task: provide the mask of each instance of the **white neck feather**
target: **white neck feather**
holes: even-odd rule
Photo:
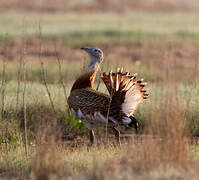
[[[88,66],[86,70],[87,71],[93,71],[97,69],[99,69],[101,62],[102,61],[97,58],[93,56],[90,56],[90,61]]]

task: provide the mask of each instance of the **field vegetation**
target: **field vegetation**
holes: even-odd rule
[[[138,5],[131,9],[114,9],[110,11],[111,0],[99,6],[95,4],[84,2],[76,6],[70,1],[70,12],[66,11],[68,6],[44,6],[38,3],[34,4],[32,11],[28,12],[30,6],[25,3],[20,6],[13,5],[16,10],[2,11],[0,15],[0,115],[0,179],[100,179],[197,179],[199,175],[199,147],[198,143],[199,129],[199,55],[198,51],[199,45],[199,26],[198,22],[199,14],[193,7],[185,5],[178,6],[174,3],[167,2],[164,6],[156,4],[155,8]],[[138,135],[131,129],[120,127],[122,135],[122,148],[118,147],[112,133],[108,131],[108,138],[104,129],[96,129],[97,144],[93,147],[89,146],[88,133],[84,125],[71,114],[67,105],[67,97],[73,82],[81,73],[88,63],[88,56],[79,49],[83,46],[97,46],[104,51],[105,59],[97,78],[95,86],[102,92],[108,93],[100,78],[100,73],[116,70],[119,66],[132,73],[138,72],[138,78],[144,78],[148,83],[150,98],[140,105],[135,113],[140,125]],[[5,10],[11,6],[6,0],[0,7]],[[97,11],[89,14],[91,7],[95,7]],[[78,9],[78,13],[74,11]]]

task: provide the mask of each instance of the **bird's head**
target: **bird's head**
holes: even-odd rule
[[[90,62],[88,66],[88,69],[91,70],[98,68],[99,68],[99,66],[103,60],[104,59],[102,50],[101,50],[98,48],[92,48],[87,47],[83,48],[80,48],[83,50],[87,52],[90,57]]]

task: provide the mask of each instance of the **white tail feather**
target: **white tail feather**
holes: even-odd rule
[[[108,76],[104,73],[103,72],[102,79],[107,87],[111,96],[116,99],[120,99],[121,100],[116,102],[118,103],[122,103],[118,105],[120,105],[123,112],[128,116],[132,115],[136,108],[138,104],[148,97],[148,95],[145,90],[143,90],[144,85],[145,87],[145,83],[143,83],[143,79],[139,80],[140,81],[135,81],[137,74],[137,73],[132,76],[131,76],[129,72],[123,73],[119,70],[115,73],[110,72]]]

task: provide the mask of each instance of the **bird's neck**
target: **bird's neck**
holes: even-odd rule
[[[98,70],[100,65],[100,61],[101,63],[100,59],[99,59],[94,56],[90,56],[90,61],[86,70],[87,71],[95,71],[97,69]]]
[[[92,88],[94,87],[94,83],[98,69],[99,68],[95,68],[97,69],[87,70],[77,79],[73,85],[72,89],[70,90],[72,91],[76,89],[88,88]]]
[[[96,76],[97,73],[99,69],[99,67],[102,61],[100,61],[93,56],[90,56],[90,62],[88,66],[81,76],[77,79],[73,85],[72,89],[70,90],[72,91],[76,89],[89,88],[94,88],[94,83]]]

